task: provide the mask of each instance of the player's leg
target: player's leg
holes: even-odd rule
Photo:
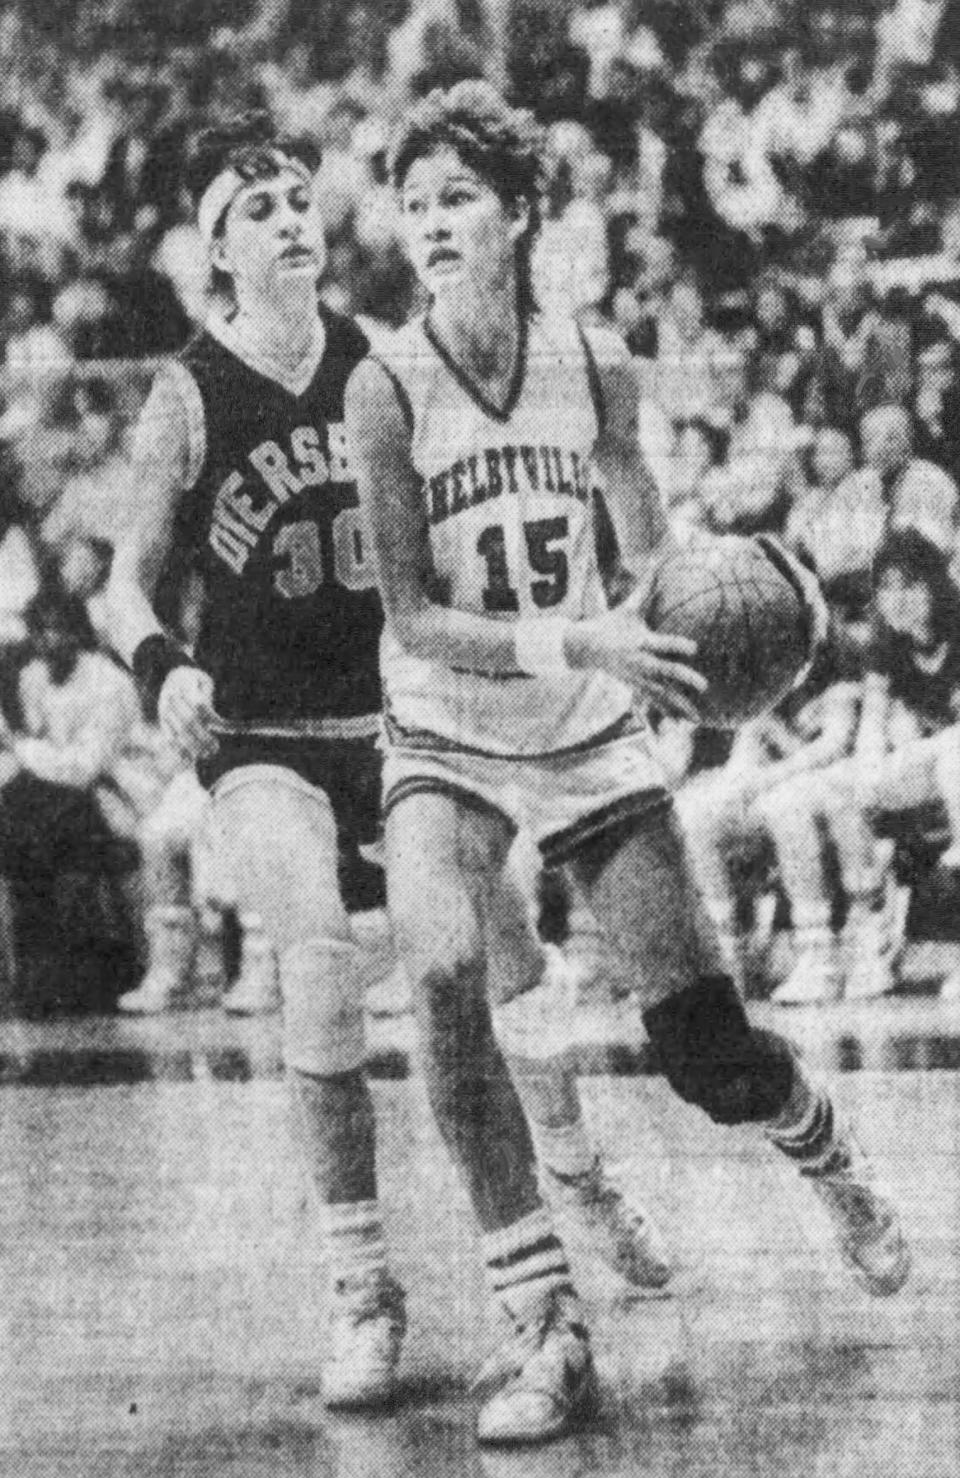
[[[749,819],[738,778],[724,768],[695,778],[678,793],[676,800],[678,815],[690,845],[690,851],[706,910],[715,930],[725,965],[741,991],[745,991],[747,968],[747,941],[740,926],[738,902],[730,867],[731,853],[756,829]]]
[[[533,895],[540,863],[536,848],[522,836],[511,851],[497,894],[489,899],[485,917],[485,936],[494,1024],[530,1126],[544,1195],[585,1250],[595,1253],[618,1275],[637,1288],[662,1289],[670,1279],[671,1267],[663,1242],[642,1206],[624,1193],[609,1174],[589,1136],[583,1114],[570,1035],[577,983],[559,947],[539,942],[528,899]]]
[[[565,1252],[538,1191],[533,1143],[517,1092],[495,1037],[488,998],[483,919],[513,838],[510,824],[494,811],[450,793],[411,788],[393,800],[388,786],[386,835],[389,908],[399,950],[411,984],[428,1096],[440,1132],[466,1188],[480,1228],[488,1284],[515,1331],[505,1364],[498,1361],[488,1374],[506,1382],[483,1404],[477,1428],[482,1442],[543,1441],[569,1428],[592,1397],[594,1380],[589,1341]]]
[[[362,996],[356,965],[356,950],[338,888],[336,823],[325,794],[282,767],[259,765],[232,770],[217,784],[213,820],[242,912],[257,911],[276,954],[283,1004],[285,1061],[293,1088],[296,1119],[318,1202],[331,1280],[332,1303],[331,1348],[324,1369],[324,1396],[331,1405],[355,1405],[382,1400],[392,1393],[404,1322],[401,1293],[387,1272],[385,1237],[377,1193],[374,1110],[364,1072]]]
[[[823,829],[824,791],[829,782],[821,773],[812,772],[773,788],[755,801],[752,810],[775,845],[781,882],[790,904],[793,929],[794,959],[790,973],[771,996],[778,1004],[815,1004],[838,1000],[843,986],[843,970],[832,921],[833,905],[826,867]]]
[[[634,971],[644,1022],[669,1084],[685,1100],[701,1107],[715,1122],[728,1125],[753,1123],[761,1127],[774,1145],[795,1163],[830,1211],[843,1256],[857,1278],[874,1294],[888,1294],[903,1286],[910,1260],[896,1214],[888,1201],[873,1188],[870,1168],[850,1132],[839,1123],[828,1091],[812,1079],[793,1047],[777,1034],[754,1027],[731,980],[718,968],[716,943],[698,899],[678,826],[668,802],[579,848],[574,862],[599,918],[615,934]]]
[[[143,822],[139,833],[147,947],[147,968],[141,984],[118,999],[118,1009],[129,1014],[156,1014],[188,1001],[198,926],[192,904],[190,858],[192,841],[209,801],[192,772],[179,775],[172,780],[155,811]]]

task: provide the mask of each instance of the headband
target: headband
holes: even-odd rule
[[[217,226],[228,209],[242,192],[249,187],[259,186],[263,180],[246,178],[236,168],[228,167],[218,173],[209,183],[199,201],[197,212],[197,223],[200,234],[208,248],[212,244]],[[305,183],[310,184],[313,175],[299,161],[276,152],[274,158],[281,167],[289,169],[301,176]]]

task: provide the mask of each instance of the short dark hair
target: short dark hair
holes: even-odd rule
[[[289,135],[278,132],[269,115],[261,110],[240,115],[226,123],[206,129],[197,136],[187,161],[185,183],[195,207],[214,178],[226,169],[232,169],[249,181],[276,178],[286,159],[300,164],[312,174],[319,168],[322,155],[319,145],[306,135]]]
[[[960,633],[960,593],[950,573],[949,556],[918,529],[908,527],[890,532],[874,559],[872,575],[875,590],[885,573],[891,570],[898,570],[908,584],[924,583],[931,594],[931,624],[936,638],[955,637]]]
[[[467,166],[491,186],[508,206],[523,204],[529,211],[530,225],[518,247],[517,258],[522,311],[529,312],[535,308],[530,276],[530,253],[542,220],[542,197],[546,182],[542,131],[530,111],[512,107],[489,82],[473,79],[459,82],[447,90],[436,88],[410,109],[398,125],[389,154],[389,171],[394,186],[400,189],[414,161],[443,147],[451,147]]]

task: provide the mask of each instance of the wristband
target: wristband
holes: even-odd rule
[[[131,666],[141,697],[146,717],[151,722],[157,721],[159,697],[166,679],[172,671],[181,666],[197,667],[189,655],[170,638],[162,633],[153,633],[142,640],[134,650]]]
[[[518,667],[530,675],[540,677],[557,677],[567,674],[571,670],[565,654],[565,639],[570,622],[562,617],[526,618],[517,621],[515,628],[515,654]]]

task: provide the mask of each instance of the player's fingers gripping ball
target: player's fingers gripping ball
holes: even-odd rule
[[[643,619],[652,630],[690,638],[697,643],[696,667],[708,680],[707,692],[697,701],[705,726],[732,728],[774,707],[801,680],[824,633],[825,609],[816,579],[773,539],[728,536],[708,539],[667,554],[654,573],[643,607]]]

